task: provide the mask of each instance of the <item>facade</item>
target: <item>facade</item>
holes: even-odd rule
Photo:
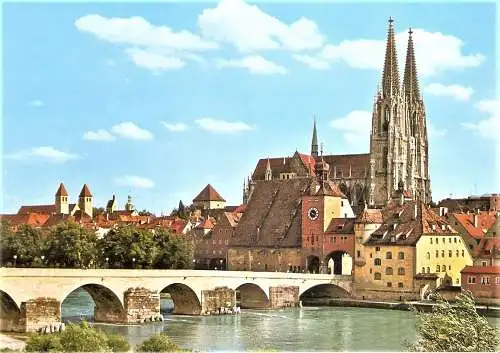
[[[353,207],[362,207],[365,201],[372,207],[383,207],[390,199],[393,192],[402,186],[412,197],[426,203],[431,202],[431,192],[428,160],[429,158],[425,106],[421,95],[417,76],[416,61],[411,29],[409,33],[405,68],[402,83],[399,76],[393,20],[389,19],[386,51],[381,86],[374,99],[369,153],[352,155],[325,155],[318,149],[318,136],[315,121],[313,127],[311,150],[309,156],[297,152],[291,157],[269,158],[259,160],[251,177],[244,183],[243,200],[246,204],[252,195],[256,181],[270,181],[278,179],[305,178],[314,176],[314,165],[320,156],[329,167],[327,175],[329,180],[333,181],[347,197]]]
[[[448,198],[440,201],[438,206],[448,208],[450,212],[466,212],[487,211],[491,211],[496,212],[500,211],[500,195],[496,193],[477,196],[469,196],[465,198]]]
[[[226,207],[226,202],[224,198],[209,184],[193,199],[193,205],[197,208],[204,210],[223,209]]]
[[[478,303],[484,303],[491,304],[489,303],[500,304],[500,266],[467,266],[462,271],[462,288],[471,292],[476,299]]]
[[[496,212],[490,211],[476,211],[472,212],[466,211],[467,212],[444,212],[447,218],[452,225],[462,236],[467,245],[468,249],[472,252],[477,252],[477,246],[494,223],[496,218]],[[447,209],[442,210],[446,211]]]

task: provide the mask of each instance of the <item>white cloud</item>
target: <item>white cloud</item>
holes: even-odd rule
[[[78,155],[58,150],[53,147],[49,146],[42,146],[40,147],[35,147],[28,150],[24,150],[5,156],[9,159],[20,160],[35,159],[39,159],[54,163],[64,163],[70,160],[80,158]]]
[[[204,10],[198,17],[198,24],[204,36],[222,42],[230,43],[243,52],[249,52],[264,49],[284,49],[294,51],[320,48],[324,42],[324,37],[319,31],[317,24],[313,21],[302,17],[291,24],[287,24],[261,10],[255,5],[248,4],[242,0],[222,0],[213,8]]]
[[[371,126],[372,113],[368,111],[352,111],[343,117],[334,119],[329,124],[335,129],[343,132],[344,139],[350,144],[357,147],[360,150],[365,150],[369,147],[368,143]]]
[[[187,125],[183,123],[176,123],[174,124],[166,122],[161,122],[163,126],[167,128],[169,131],[174,132],[180,132],[184,131],[188,129],[188,125]]]
[[[253,127],[243,122],[231,122],[209,118],[202,118],[195,121],[202,129],[213,132],[226,133],[234,133],[253,130]]]
[[[114,134],[122,137],[127,138],[138,140],[149,140],[153,139],[153,135],[148,130],[142,129],[133,123],[131,122],[123,122],[112,127],[111,130]]]
[[[494,140],[499,147],[500,145],[500,140],[499,136],[500,132],[500,100],[480,100],[475,106],[478,110],[489,115],[489,117],[476,123],[462,123],[462,126],[473,131],[481,136],[485,138],[490,138]]]
[[[330,66],[329,62],[314,56],[301,54],[296,54],[292,57],[297,61],[305,64],[310,68],[319,70],[328,69]]]
[[[166,26],[156,26],[150,23],[145,19],[137,16],[126,18],[109,18],[94,14],[79,17],[75,22],[75,25],[79,30],[90,33],[101,39],[109,42],[126,44],[134,46],[159,47],[169,48],[177,50],[200,51],[218,48],[216,43],[209,41],[203,39],[197,35],[185,30],[177,32]]]
[[[34,107],[40,107],[44,105],[44,103],[40,100],[32,100],[34,101],[30,101],[29,104],[30,105]]]
[[[440,129],[429,122],[428,122],[427,126],[428,132],[430,137],[441,137],[445,135],[446,135],[447,131],[446,129]]]
[[[152,51],[145,50],[137,48],[130,48],[126,50],[127,54],[137,66],[150,70],[155,71],[159,71],[175,69],[179,69],[184,67],[186,63],[179,58],[171,55],[166,55]]]
[[[96,131],[88,131],[84,133],[83,138],[85,140],[89,140],[108,141],[114,141],[116,138],[112,134],[105,130],[101,129],[100,129]]]
[[[233,60],[225,60],[221,59],[217,60],[216,64],[218,68],[243,68],[247,69],[250,73],[255,74],[267,75],[274,74],[279,74],[283,75],[287,74],[286,68],[266,59],[261,56],[248,56],[241,59]]]
[[[457,84],[445,85],[438,83],[432,83],[424,87],[424,91],[432,95],[444,97],[450,97],[456,100],[461,101],[468,101],[474,92],[474,91],[471,87],[467,87],[463,86]]]
[[[446,70],[453,70],[479,66],[486,58],[482,55],[477,53],[473,54],[466,54],[462,53],[463,41],[452,35],[448,35],[438,32],[428,32],[423,29],[413,29],[413,36],[418,73],[424,76],[430,76]],[[356,39],[354,40],[345,40],[337,44],[326,44],[321,51],[314,56],[316,60],[332,62],[343,62],[352,68],[381,70],[383,66],[386,39],[375,40],[371,39]],[[406,54],[406,50],[408,38],[408,34],[406,30],[396,35],[399,65],[402,70]]]
[[[127,186],[139,188],[153,188],[155,184],[154,183],[153,181],[147,178],[138,176],[124,176],[122,177],[118,177],[114,179],[115,183],[122,186]]]

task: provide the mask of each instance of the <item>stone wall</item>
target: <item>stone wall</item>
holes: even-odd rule
[[[39,297],[41,298],[32,299],[21,303],[19,325],[19,330],[23,332],[32,332],[51,324],[56,324],[61,322],[61,310],[60,312],[61,303],[53,298]]]
[[[159,293],[143,288],[130,288],[125,292],[124,297],[126,320],[127,323],[139,322],[158,316],[160,313],[160,297]]]
[[[236,304],[236,300],[235,291],[227,287],[218,287],[212,290],[202,290],[202,313],[216,312],[216,310],[220,310],[220,308],[228,308],[232,309]]]
[[[271,308],[295,307],[299,305],[299,286],[278,286],[276,287],[269,287],[269,296]]]
[[[279,249],[267,248],[242,248],[236,247],[228,249],[228,269],[232,271],[249,271],[286,272],[289,270],[290,266],[298,268],[298,267],[305,268],[305,259],[300,248],[283,248]]]

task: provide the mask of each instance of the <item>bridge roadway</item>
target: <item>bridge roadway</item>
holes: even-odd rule
[[[166,292],[170,294],[174,303],[174,313],[180,314],[199,315],[214,311],[220,307],[231,307],[237,304],[244,308],[274,308],[299,305],[300,296],[308,291],[327,287],[341,296],[349,296],[352,291],[352,277],[341,275],[298,273],[268,272],[188,270],[165,270],[85,269],[26,268],[0,268],[0,294],[1,300],[0,331],[33,331],[52,323],[61,322],[61,306],[66,297],[75,290],[82,288],[88,292],[94,301],[94,320],[102,322],[124,323],[141,322],[159,315],[160,307],[159,292]]]

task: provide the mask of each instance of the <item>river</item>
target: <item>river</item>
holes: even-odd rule
[[[292,308],[277,310],[243,310],[240,315],[215,316],[181,316],[168,314],[172,307],[171,301],[162,299],[160,306],[166,321],[135,325],[95,324],[106,331],[121,334],[134,346],[154,334],[166,331],[170,339],[185,348],[206,351],[242,351],[260,348],[266,348],[283,351],[406,351],[405,340],[413,342],[415,337],[414,318],[412,313],[407,311],[361,308],[317,307]],[[90,321],[93,314],[93,300],[83,289],[71,293],[62,304],[63,321],[77,321],[84,317]]]

